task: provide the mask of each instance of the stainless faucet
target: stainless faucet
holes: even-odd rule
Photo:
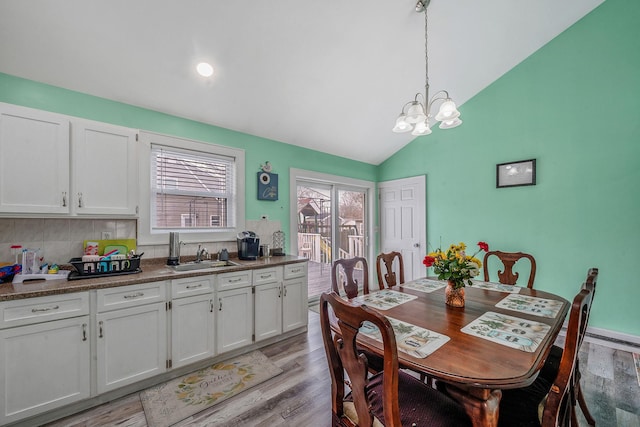
[[[195,262],[198,263],[200,263],[203,259],[204,256],[208,256],[210,254],[209,253],[206,248],[202,247],[199,243],[198,248],[196,255],[196,259]]]

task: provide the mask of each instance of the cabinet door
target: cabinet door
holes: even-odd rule
[[[256,342],[282,333],[282,292],[281,281],[255,286],[255,340]]]
[[[29,213],[66,214],[70,213],[69,190],[69,122],[64,116],[37,110],[0,103],[0,213]]]
[[[173,368],[179,367],[214,355],[215,349],[214,343],[215,331],[213,294],[209,294],[177,299],[172,300],[171,318],[172,332],[171,338],[172,348],[171,356]]]
[[[118,388],[161,373],[166,370],[167,354],[166,315],[166,308],[165,303],[157,303],[106,312],[96,315],[97,382],[97,390],[101,393]]]
[[[307,325],[308,321],[307,281],[306,276],[297,278],[285,280],[283,284],[283,333]]]
[[[137,130],[102,123],[80,120],[72,120],[72,152],[73,166],[72,170],[73,194],[73,210],[78,214],[94,214],[137,215],[138,175],[138,162],[136,140]]]
[[[248,345],[252,343],[253,326],[253,296],[251,287],[245,287],[231,290],[221,291],[217,293],[218,303],[217,301],[216,337],[218,353],[223,353],[230,350]]]
[[[90,397],[90,362],[89,315],[75,318],[66,319],[7,329],[0,331],[0,374],[2,397],[0,401],[0,425],[56,408]]]

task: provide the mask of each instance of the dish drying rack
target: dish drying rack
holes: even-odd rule
[[[69,262],[76,270],[69,273],[67,279],[72,280],[103,277],[109,277],[119,275],[134,274],[142,272],[140,265],[140,261],[141,255],[137,255],[124,259],[113,259],[93,261],[82,261],[82,258],[72,258]]]

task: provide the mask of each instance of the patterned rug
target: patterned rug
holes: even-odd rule
[[[637,375],[638,383],[639,387],[640,385],[640,354],[636,353],[633,353],[633,357]]]
[[[140,393],[140,397],[149,427],[166,427],[174,424],[282,373],[283,371],[258,350],[230,360],[218,363],[211,366],[148,389]]]

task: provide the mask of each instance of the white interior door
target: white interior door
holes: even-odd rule
[[[385,253],[395,251],[402,253],[405,269],[405,282],[425,275],[425,270],[422,261],[427,251],[425,200],[426,191],[425,176],[415,177],[383,182],[378,185],[380,213],[380,250]]]

